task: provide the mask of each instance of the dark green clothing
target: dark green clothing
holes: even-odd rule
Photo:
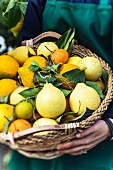
[[[104,59],[113,67],[112,45],[112,12],[113,14],[112,6],[108,5],[108,0],[102,0],[100,1],[100,5],[94,4],[73,3],[65,2],[64,1],[48,0],[44,11],[43,14],[42,26],[43,32],[45,31],[52,30],[58,32],[62,34],[63,33],[69,29],[69,27],[74,28],[75,28],[76,32],[76,37],[79,42],[79,44],[82,44],[90,49],[96,53]]]
[[[108,62],[113,66],[112,58],[111,41],[111,25],[112,9],[110,5],[107,5],[108,1],[106,0],[101,0],[101,5],[91,4],[71,3],[62,1],[48,0],[47,1],[43,15],[42,26],[43,31],[47,31],[49,30],[56,31],[62,34],[64,32],[70,28],[68,27],[74,27],[76,31],[76,37],[80,44],[82,44],[89,48],[100,56]],[[32,159],[25,157],[13,151],[12,160],[9,165],[9,170],[113,170],[113,141],[106,140],[92,149],[86,154],[79,156],[73,156],[67,155],[51,160]]]
[[[25,157],[15,152],[13,152],[12,159],[13,161],[10,162],[8,170],[113,170],[113,141],[109,142],[111,141],[105,140],[107,141],[103,142],[91,150],[86,154],[84,154],[80,156],[71,156],[67,155],[51,160],[32,159]]]

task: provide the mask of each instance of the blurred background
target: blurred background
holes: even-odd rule
[[[15,48],[21,44],[21,30],[24,18],[24,17],[26,11],[28,0],[0,0],[0,55],[1,55],[8,52],[7,51],[11,50]],[[0,144],[0,170],[7,170],[7,166],[10,160],[11,156],[11,149],[7,146],[3,144]]]

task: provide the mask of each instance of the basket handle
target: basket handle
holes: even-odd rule
[[[32,39],[22,41],[22,43],[20,44],[25,45],[31,47],[32,47],[42,39],[48,37],[52,37],[58,39],[62,36],[56,32],[50,31],[46,31],[48,32],[45,32]]]

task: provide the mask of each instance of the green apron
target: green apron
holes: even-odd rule
[[[76,32],[76,37],[80,45],[81,44],[82,44],[90,49],[96,53],[100,56],[105,60],[113,67],[112,45],[112,15],[113,11],[112,10],[112,6],[108,5],[108,0],[100,0],[100,5],[94,4],[73,3],[65,2],[64,1],[48,0],[46,7],[43,14],[43,24],[42,26],[43,32],[46,31],[50,30],[58,32],[61,34],[68,30],[70,28],[68,27],[75,28]]]
[[[100,5],[90,4],[85,4],[64,2],[52,0],[48,0],[43,14],[43,31],[47,31],[50,30],[58,32],[62,34],[64,32],[71,27],[76,27],[76,33],[77,39],[79,43],[84,45],[92,50],[96,52],[108,62],[112,64],[111,39],[111,27],[110,27],[112,11],[111,6],[107,5],[107,0],[103,0]],[[23,156],[14,151],[12,155],[12,158],[10,162],[8,170],[65,170],[113,170],[113,141],[106,140],[98,145],[87,153],[80,156],[75,156],[65,155],[55,159],[51,160],[31,159]]]

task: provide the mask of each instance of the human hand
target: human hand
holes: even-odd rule
[[[87,152],[89,150],[93,148],[98,144],[103,141],[108,137],[110,136],[110,131],[108,126],[105,122],[105,121],[102,120],[98,120],[94,125],[89,128],[84,130],[80,133],[77,133],[75,137],[77,137],[71,141],[67,143],[60,144],[57,146],[58,154],[65,154],[76,155],[80,155]]]

